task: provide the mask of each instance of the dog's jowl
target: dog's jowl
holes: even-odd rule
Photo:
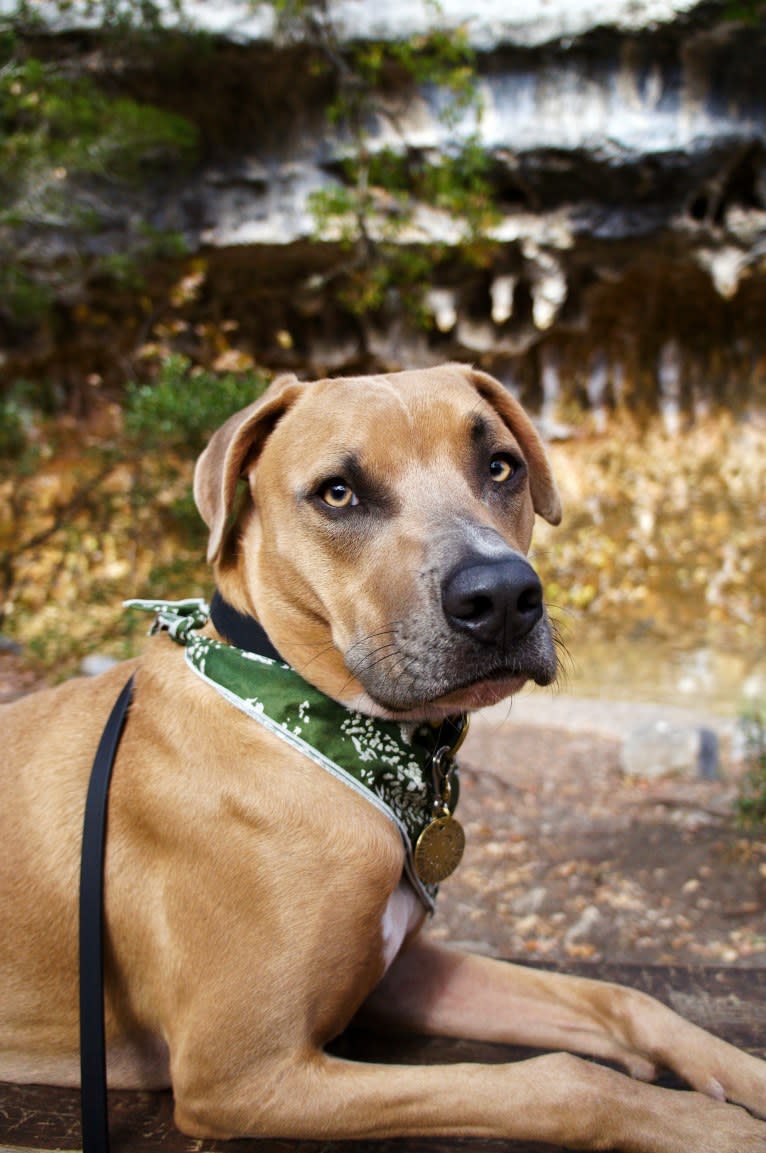
[[[113,1086],[173,1088],[177,1125],[192,1136],[329,1139],[451,1135],[533,1140],[583,1149],[617,1148],[642,1153],[766,1153],[766,1066],[634,990],[515,966],[437,946],[420,930],[434,907],[438,884],[458,864],[461,848],[456,757],[468,713],[512,695],[528,681],[547,686],[556,677],[556,652],[539,577],[527,558],[536,514],[555,525],[562,512],[544,449],[528,417],[497,380],[467,367],[448,365],[422,371],[305,383],[286,376],[216,432],[195,468],[195,498],[209,531],[212,601],[144,602],[156,624],[142,657],[92,680],[73,680],[2,709],[3,785],[0,809],[0,1080],[72,1085],[79,1080],[77,895],[84,804],[91,763],[107,716],[131,669],[136,690],[113,771],[105,864],[106,986],[109,1081]],[[359,1013],[372,1025],[524,1045],[550,1052],[515,1064],[404,1068],[342,1061],[324,1048]],[[648,1083],[663,1066],[681,1076],[694,1091],[671,1091]],[[626,1072],[586,1059],[604,1057]]]

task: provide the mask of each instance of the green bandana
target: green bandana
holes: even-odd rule
[[[424,884],[416,873],[412,848],[425,827],[431,823],[438,801],[430,762],[438,744],[437,730],[425,724],[411,734],[396,722],[375,719],[345,707],[314,688],[288,665],[198,634],[210,616],[208,606],[201,598],[178,601],[130,600],[125,605],[156,613],[151,632],[167,631],[173,640],[184,646],[187,665],[230,703],[356,791],[387,815],[399,829],[406,851],[405,872],[426,909],[433,911],[437,887]]]

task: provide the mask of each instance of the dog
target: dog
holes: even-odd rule
[[[637,990],[461,953],[421,936],[434,886],[418,885],[402,832],[388,811],[227,699],[188,662],[189,650],[161,631],[139,657],[91,680],[75,679],[4,707],[0,967],[0,1079],[74,1086],[79,1082],[77,897],[83,811],[90,767],[104,722],[129,671],[135,672],[135,694],[113,773],[105,867],[107,1037],[109,1085],[145,1089],[172,1085],[178,1128],[196,1137],[264,1136],[303,1139],[476,1136],[648,1153],[766,1153],[766,1064],[709,1034]],[[559,497],[543,446],[528,416],[496,379],[471,368],[453,364],[425,370],[305,383],[284,375],[215,433],[196,465],[194,495],[209,532],[209,560],[230,619],[260,624],[281,661],[334,709],[412,741],[414,732],[509,697],[528,681],[549,685],[557,674],[556,650],[538,576],[527,559],[536,514],[555,525],[562,517]],[[534,1047],[547,1053],[507,1065],[395,1067],[342,1060],[325,1049],[354,1018],[376,1026]],[[447,772],[439,778],[433,820],[439,832],[456,822]],[[226,658],[231,638],[210,619],[192,641]],[[659,1068],[671,1069],[697,1091],[670,1090],[650,1084]]]

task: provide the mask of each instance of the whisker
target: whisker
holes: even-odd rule
[[[354,665],[353,673],[357,674],[368,671],[396,655],[396,646],[393,643],[380,647],[368,656],[368,658]],[[383,651],[387,649],[395,651]]]
[[[313,663],[314,663],[326,654],[332,652],[335,646],[331,642],[325,644],[314,653],[312,657],[295,670],[302,674],[304,670],[310,668]]]
[[[559,690],[563,690],[566,686],[569,679],[576,671],[576,663],[565,641],[558,621],[554,620],[551,623],[551,633],[553,642],[557,655],[557,671],[553,685]]]
[[[394,621],[387,627],[378,631],[364,635],[352,643],[347,650],[346,657],[355,649],[363,645],[365,645],[379,638],[387,636],[393,636],[395,630],[402,622],[398,621]]]

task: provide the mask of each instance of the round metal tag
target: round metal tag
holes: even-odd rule
[[[449,814],[433,819],[421,833],[415,846],[414,859],[415,866],[419,879],[426,884],[438,884],[452,874],[462,859],[465,845],[465,836],[463,828],[457,820]]]

